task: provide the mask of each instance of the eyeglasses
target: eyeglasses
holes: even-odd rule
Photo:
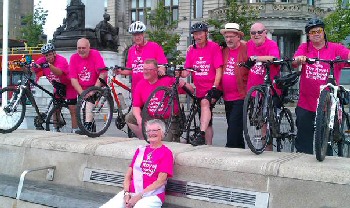
[[[225,39],[232,39],[238,36],[238,34],[230,36],[224,36]]]
[[[250,34],[253,35],[259,34],[260,35],[266,30],[264,29],[265,30],[255,31],[250,31]]]
[[[321,34],[323,31],[322,27],[321,29],[320,27],[319,29],[311,31],[310,30],[308,34],[313,35],[317,34]]]
[[[147,135],[148,134],[152,133],[156,133],[162,129],[148,129],[150,130],[146,130]]]

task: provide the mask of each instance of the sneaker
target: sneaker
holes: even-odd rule
[[[85,129],[90,132],[96,132],[96,126],[95,122],[85,122],[84,125]],[[74,133],[81,135],[85,135],[80,129],[78,129],[74,131],[76,132]]]
[[[205,132],[203,131],[201,131],[197,134],[196,134],[191,142],[192,145],[195,146],[201,145],[205,145]]]

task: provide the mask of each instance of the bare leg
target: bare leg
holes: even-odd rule
[[[70,112],[72,125],[72,129],[76,129],[78,128],[77,121],[76,110],[76,106],[74,105],[69,105],[68,107]]]
[[[144,140],[141,128],[139,128],[139,126],[134,124],[128,123],[127,124],[128,126],[131,130],[136,136],[138,138],[142,140],[143,138]]]

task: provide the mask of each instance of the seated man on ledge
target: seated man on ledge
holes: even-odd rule
[[[125,176],[124,183],[124,189],[102,206],[99,208],[132,208],[130,207],[139,208],[161,208],[165,198],[165,186],[167,182],[167,179],[173,176],[173,168],[174,160],[172,151],[162,143],[162,139],[164,138],[165,126],[164,122],[155,118],[154,120],[149,120],[146,124],[146,129],[148,140],[151,144],[137,149]]]

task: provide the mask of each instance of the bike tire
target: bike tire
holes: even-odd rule
[[[263,109],[265,108],[264,103],[264,99],[266,98],[266,94],[264,91],[264,89],[258,86],[255,86],[250,89],[246,96],[244,100],[243,111],[243,127],[244,137],[247,144],[251,151],[257,154],[261,154],[265,149],[269,140],[270,134],[267,129],[268,122],[268,118],[263,118]],[[265,133],[263,132],[265,127]]]
[[[295,142],[295,129],[294,122],[291,111],[287,108],[283,108],[283,109],[279,114],[279,122],[278,120],[279,126],[279,131],[280,137],[276,139],[277,141],[277,152],[282,152],[280,151],[285,150],[285,152],[294,152]]]
[[[60,105],[55,105],[50,111],[48,114],[46,121],[46,131],[60,132],[65,133],[72,133],[72,124],[70,112],[68,106],[58,104]]]
[[[146,122],[153,119],[159,119],[165,122],[165,127],[164,137],[166,137],[171,129],[170,128],[174,118],[174,116],[170,116],[168,119],[168,115],[172,113],[174,109],[174,101],[171,95],[171,91],[172,90],[167,87],[160,86],[155,89],[148,98],[142,110],[142,131],[143,137],[146,142],[149,142],[147,138],[146,127]],[[159,102],[155,103],[154,100],[159,100]],[[149,111],[150,108],[152,112]]]
[[[78,126],[82,133],[88,136],[93,138],[98,137],[105,133],[109,127],[112,121],[114,105],[113,99],[109,91],[100,87],[93,86],[84,91],[78,98],[77,109],[77,120]],[[85,117],[88,112],[92,119],[92,125],[93,127],[89,129],[86,125],[84,125],[85,121]],[[89,110],[85,109],[89,107]]]
[[[343,119],[341,125],[342,136],[343,144],[342,142],[343,146],[342,149],[343,153],[343,157],[345,157],[349,158],[350,156],[350,127],[349,114],[343,111]]]
[[[186,130],[186,137],[185,139],[187,144],[190,144],[193,139],[194,139],[195,135],[199,134],[200,130],[200,121],[199,110],[200,110],[198,106],[192,106],[189,115],[187,116],[186,123],[185,132]]]
[[[7,96],[7,102],[8,103],[4,104],[1,103],[0,110],[1,121],[0,122],[0,133],[10,133],[17,129],[22,123],[24,119],[25,115],[26,107],[26,100],[25,96],[19,97],[20,90],[12,87],[6,87],[1,89],[0,90],[0,102],[5,93]],[[13,106],[17,101],[17,104],[13,109],[9,109],[13,107]]]
[[[316,159],[319,161],[323,161],[325,158],[327,151],[328,143],[329,141],[330,143],[331,133],[329,126],[331,106],[331,101],[330,92],[326,89],[321,92],[317,108],[316,119],[315,139],[315,147]]]

